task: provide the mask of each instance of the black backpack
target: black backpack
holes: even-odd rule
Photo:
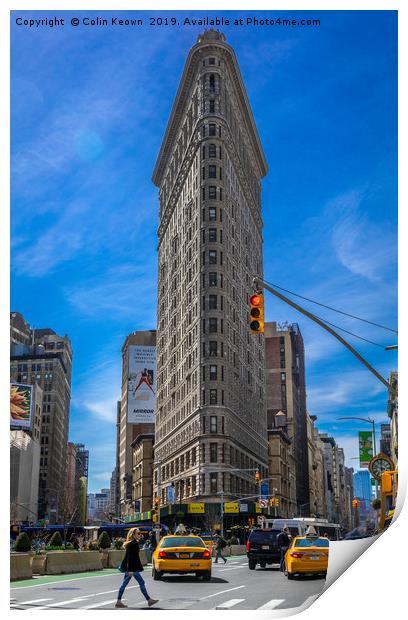
[[[224,548],[227,546],[227,542],[223,539],[221,539],[219,543],[221,548],[223,549]]]

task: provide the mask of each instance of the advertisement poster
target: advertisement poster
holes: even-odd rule
[[[156,347],[148,346],[130,345],[128,353],[128,423],[134,424],[139,423],[151,423],[155,421],[156,394]]]
[[[371,431],[359,431],[359,453],[360,467],[368,467],[369,463],[373,457],[373,437]]]
[[[10,423],[11,427],[16,428],[28,429],[31,428],[32,408],[32,390],[33,386],[20,384],[10,384]]]

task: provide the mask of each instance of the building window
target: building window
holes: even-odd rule
[[[210,433],[217,433],[217,416],[210,416]]]
[[[216,357],[217,355],[217,341],[210,341],[209,344],[209,356],[213,356]]]
[[[216,134],[216,125],[214,124],[209,124],[209,136],[215,136]]]
[[[217,264],[217,252],[214,250],[210,250],[209,253],[209,264]]]
[[[210,74],[209,79],[209,88],[210,92],[214,92],[215,88],[215,76],[214,74]]]
[[[209,199],[216,199],[216,186],[209,186]]]
[[[217,380],[217,366],[215,365],[210,365],[210,380]]]
[[[211,113],[215,113],[215,102],[214,100],[210,100],[209,103],[209,112]]]
[[[211,317],[210,319],[209,317],[209,332],[212,333],[217,333],[217,318],[215,318]]]
[[[209,207],[209,221],[216,221],[216,207]]]
[[[202,178],[204,181],[206,177],[205,172],[205,167],[203,167],[202,170]]]
[[[216,158],[216,145],[214,144],[209,144],[209,158]]]
[[[209,286],[217,286],[217,273],[215,272],[210,272],[209,275]]]
[[[209,310],[216,310],[217,308],[217,295],[209,295],[209,306],[208,304]],[[211,259],[210,262],[211,264]]]
[[[216,494],[218,490],[218,476],[217,472],[214,472],[210,473],[210,491],[212,494]]]
[[[218,444],[216,443],[210,443],[210,463],[216,463],[218,459],[218,453],[217,455],[218,449]]]
[[[282,373],[281,374],[281,381],[284,382],[286,381],[286,373],[284,372]]]
[[[210,405],[217,405],[217,390],[215,389],[210,389]]]
[[[216,173],[217,169],[216,165],[209,165],[208,170],[208,178],[217,178],[217,174]]]
[[[209,65],[215,65],[215,58],[209,58]]]
[[[210,228],[208,231],[208,238],[209,242],[216,242],[217,240],[217,230],[214,228]]]

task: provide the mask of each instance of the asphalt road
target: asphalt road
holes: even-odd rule
[[[174,575],[164,576],[162,581],[152,581],[151,566],[146,566],[143,574],[148,592],[152,598],[157,598],[160,602],[150,609],[192,609],[275,610],[274,615],[288,615],[299,611],[308,606],[317,598],[324,588],[325,580],[319,577],[306,576],[289,581],[276,567],[249,571],[245,555],[228,558],[228,563],[213,564],[212,577],[211,582],[206,582],[189,575],[180,576]],[[116,601],[117,592],[123,576],[116,570],[106,570],[98,572],[54,577],[43,577],[23,582],[14,582],[11,586],[10,602],[11,609],[93,609],[97,610],[112,609]],[[125,591],[123,602],[131,609],[148,608],[136,582],[132,580]]]

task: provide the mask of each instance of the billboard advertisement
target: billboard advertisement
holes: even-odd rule
[[[359,451],[360,467],[363,468],[363,467],[367,468],[369,463],[373,457],[373,436],[371,431],[359,431]]]
[[[128,395],[127,418],[128,423],[132,424],[141,423],[154,423],[155,419],[156,397],[156,347],[152,346],[130,345],[128,349]]]
[[[33,385],[14,384],[10,384],[10,423],[11,427],[15,428],[30,429],[32,424],[33,392]]]

